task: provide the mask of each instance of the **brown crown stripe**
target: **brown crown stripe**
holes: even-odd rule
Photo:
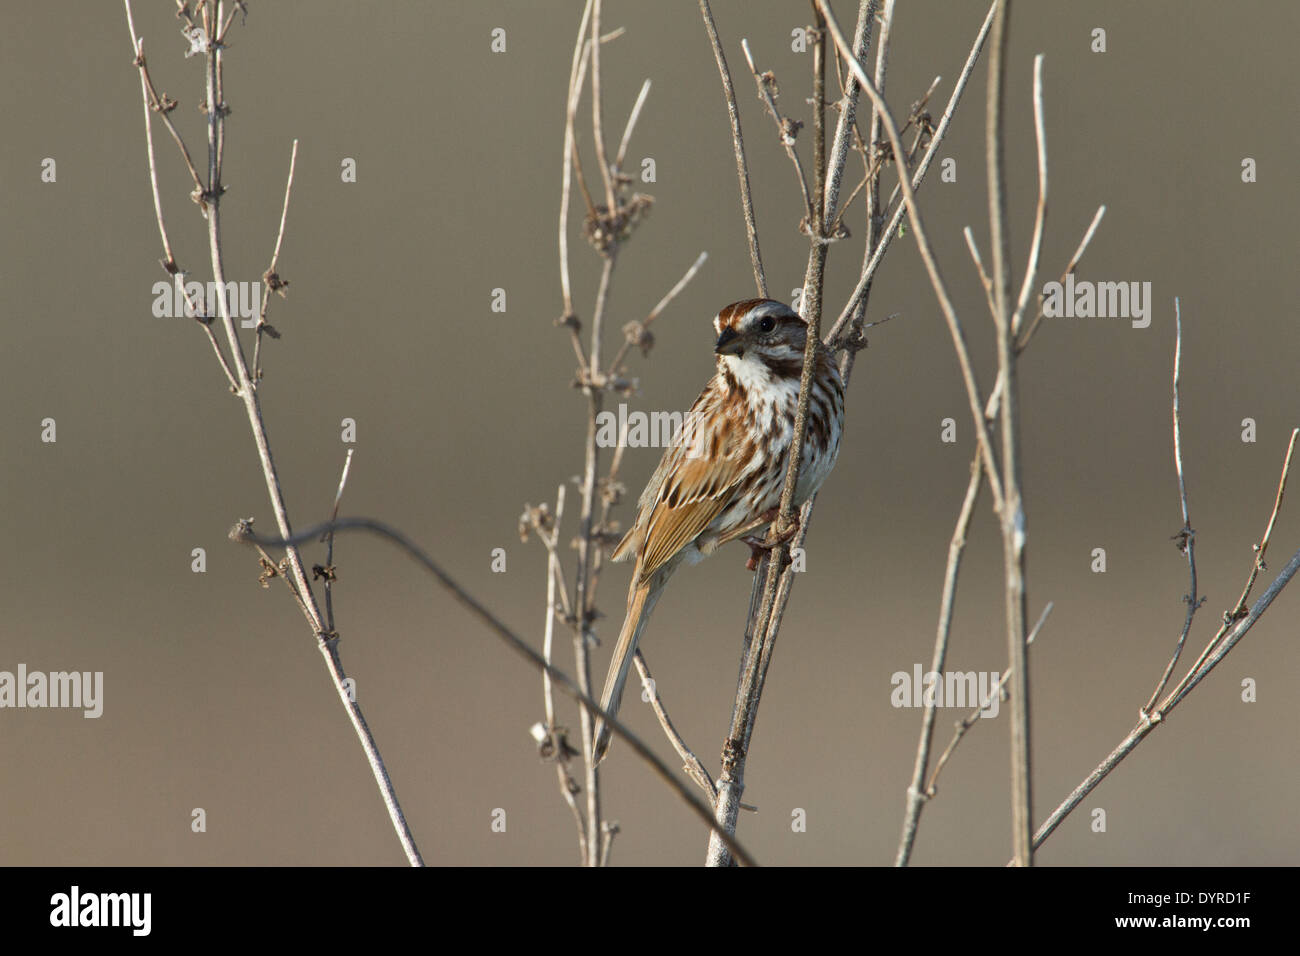
[[[754,298],[733,303],[723,308],[717,316],[721,327],[734,327],[744,315],[758,306],[768,303],[785,307],[782,303],[775,300],[760,298]]]

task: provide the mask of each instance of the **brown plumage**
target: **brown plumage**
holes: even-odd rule
[[[722,545],[765,528],[779,502],[794,425],[807,326],[787,305],[768,299],[751,299],[727,305],[715,318],[717,371],[687,414],[679,438],[666,451],[639,500],[636,522],[612,553],[613,561],[636,559],[625,620],[615,647],[601,699],[602,708],[616,715],[640,638],[668,579],[679,566],[698,562]],[[809,418],[794,503],[800,505],[819,489],[836,461],[845,407],[843,381],[828,354],[819,350],[809,403]],[[593,753],[599,762],[611,743],[608,727],[598,721]]]

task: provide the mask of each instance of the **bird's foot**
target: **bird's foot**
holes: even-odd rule
[[[763,556],[770,553],[772,549],[791,540],[798,531],[800,526],[798,513],[792,516],[791,526],[777,536],[775,540],[770,542],[765,539],[752,535],[743,536],[741,540],[750,547],[750,556],[746,563],[746,568],[751,571],[756,570],[759,562]],[[768,522],[776,521],[780,509],[775,507],[763,513],[762,518]],[[782,568],[788,566],[792,560],[787,552],[783,557]]]

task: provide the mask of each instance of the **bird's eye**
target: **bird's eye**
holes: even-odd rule
[[[762,333],[770,333],[774,330],[776,322],[774,318],[770,316],[763,317],[759,324],[759,328]]]

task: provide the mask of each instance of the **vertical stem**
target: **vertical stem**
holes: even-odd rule
[[[612,216],[616,208],[616,198],[612,171],[607,157],[603,126],[603,107],[601,87],[600,50],[601,42],[601,20],[602,4],[601,0],[595,0],[591,18],[590,50],[592,87],[592,122],[595,151],[600,168],[605,191],[607,208]]]
[[[751,618],[747,629],[741,676],[718,781],[714,820],[729,834],[734,835],[743,791],[746,760],[758,708],[792,581],[791,572],[783,565],[790,545],[781,543],[760,561],[754,582],[765,581],[757,615]],[[773,535],[792,518],[794,494],[806,432],[808,408],[820,340],[821,298],[828,245],[824,239],[827,203],[822,170],[825,157],[824,90],[825,23],[819,12],[818,29],[814,51],[814,115],[820,119],[815,123],[816,184],[812,199],[811,239],[800,310],[808,325],[798,401],[778,519],[772,523]],[[732,866],[735,862],[716,831],[712,831],[706,855],[707,867]],[[804,504],[795,545],[803,544],[815,497]],[[751,593],[751,612],[755,602]]]
[[[578,620],[574,639],[575,661],[579,685],[584,694],[591,695],[590,646],[591,642],[589,597],[592,554],[591,534],[594,508],[594,491],[598,466],[598,447],[596,442],[597,420],[602,404],[602,393],[588,385],[589,411],[582,493],[577,581],[575,585],[575,604]],[[587,855],[586,866],[597,866],[601,857],[599,770],[592,756],[594,737],[594,724],[590,710],[580,706],[580,716],[587,801]],[[611,266],[607,259],[606,268]]]
[[[723,88],[729,116],[737,165],[737,170],[750,254],[758,295],[764,298],[769,296],[756,227],[748,169],[745,155],[739,114],[732,80],[708,0],[698,0],[708,36],[712,45]]]
[[[219,316],[231,354],[231,363],[254,438],[277,525],[282,538],[289,539],[293,535],[260,408],[260,402],[224,292],[226,287],[221,239],[221,145],[224,140],[224,106],[220,97],[221,48],[211,41],[220,15],[220,5],[208,6],[213,18],[207,25],[209,44],[206,59],[207,128],[209,155],[206,206],[209,245],[214,281],[223,292],[217,298]],[[362,746],[402,847],[412,866],[424,865],[409,829],[378,748],[358,705],[348,694],[336,640],[326,637],[323,616],[307,578],[300,552],[295,545],[287,545],[286,557],[295,588],[305,609],[330,675]]]
[[[1006,227],[1006,204],[1003,159],[1003,113],[1010,0],[1000,0],[992,25],[986,121],[986,152],[988,168],[990,229],[999,368],[1004,384],[1001,406],[1003,505],[1000,517],[1004,549],[1005,602],[1009,666],[1013,672],[1011,683],[1011,781],[1013,856],[1017,866],[1033,865],[1029,677],[1026,632],[1025,547],[1027,530],[1021,490],[1017,361],[1012,314],[1009,242]]]
[[[834,222],[839,213],[839,193],[850,141],[854,138],[856,111],[861,91],[856,79],[850,69],[845,80],[843,97],[840,102],[840,115],[837,122],[826,177],[824,195],[824,223]],[[853,49],[863,56],[870,44],[877,0],[860,0],[859,17],[854,38]],[[819,29],[825,29],[825,19],[817,8]]]
[[[813,5],[817,38],[813,48],[814,169],[813,211],[820,221],[808,223],[813,236],[823,236],[825,231],[825,181],[826,177],[825,94],[826,66],[825,21],[814,0]]]
[[[949,556],[943,587],[939,620],[930,671],[941,675],[945,666],[958,578],[967,535],[983,478],[980,457],[977,453],[971,463],[971,476],[950,543]],[[912,778],[908,786],[903,827],[895,862],[896,866],[907,866],[910,860],[921,813],[928,796],[925,785],[937,711],[935,699],[926,702]]]
[[[575,636],[575,659],[579,685],[584,694],[591,695],[590,650],[592,639],[590,626],[592,614],[592,571],[595,554],[592,537],[595,511],[595,497],[599,458],[597,440],[597,419],[603,403],[603,390],[596,384],[601,378],[602,331],[618,246],[616,242],[607,250],[592,318],[592,335],[586,389],[589,402],[580,520],[578,567],[575,585],[574,607],[577,617]],[[593,758],[594,722],[588,709],[583,706],[580,710],[587,802],[587,866],[598,866],[602,858],[601,815],[598,768]]]
[[[883,166],[872,175],[864,202],[866,209],[866,222],[862,273],[866,275],[880,243],[880,228],[883,217],[880,208],[880,177],[883,171]],[[877,90],[884,95],[894,6],[894,0],[885,0],[881,18],[881,27],[877,43],[876,65],[874,79]],[[869,131],[869,139],[865,146],[864,162],[870,168],[872,149],[881,136],[879,111],[873,108]],[[840,368],[846,389],[856,361],[857,349],[847,349],[841,360]],[[867,280],[853,308],[855,318],[865,315],[872,284]],[[849,81],[854,83],[856,79],[850,69]],[[900,203],[900,214],[903,207]]]

